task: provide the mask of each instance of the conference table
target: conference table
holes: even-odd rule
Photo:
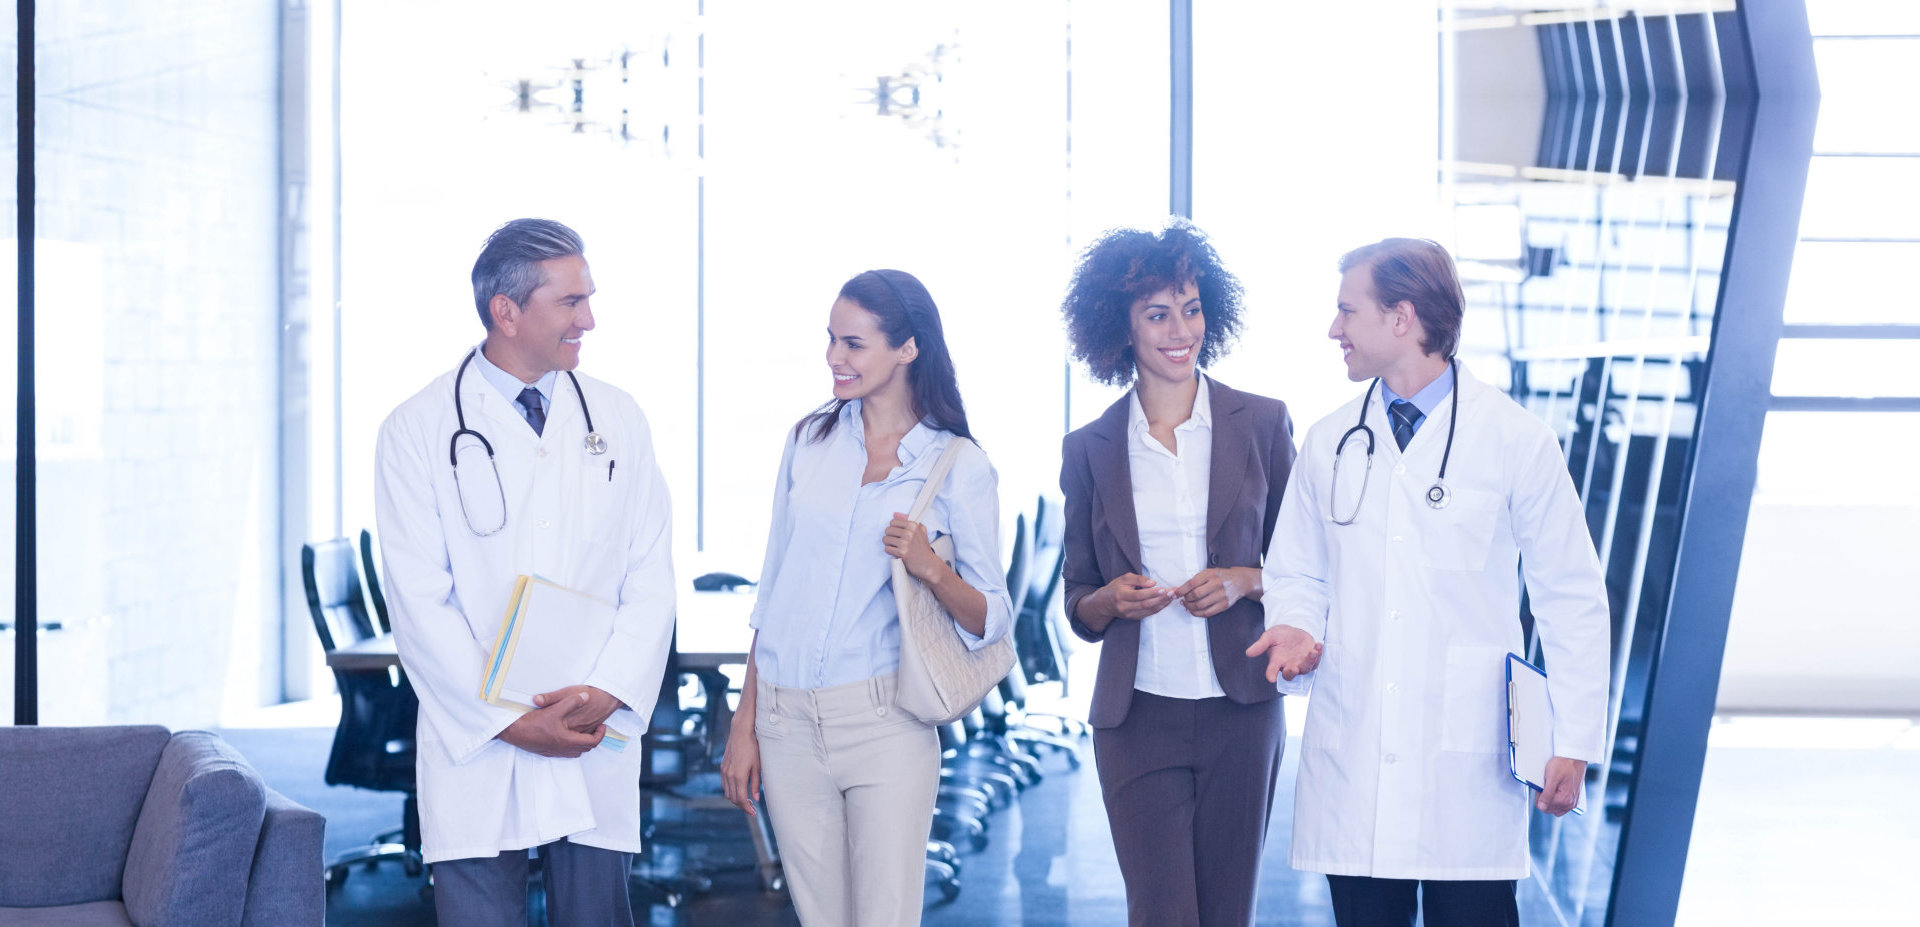
[[[745,664],[753,633],[747,622],[756,597],[751,592],[691,592],[680,596],[676,619],[676,640],[681,667],[699,670]],[[392,635],[382,635],[336,649],[327,655],[326,662],[330,668],[346,670],[381,670],[400,665]]]
[[[727,697],[722,667],[745,665],[753,633],[747,622],[756,597],[750,592],[688,592],[678,597],[675,636],[681,670],[695,673],[707,688],[706,729],[716,749],[724,743],[731,726],[733,711]],[[331,668],[346,671],[386,671],[401,665],[392,635],[380,635],[328,652],[325,663]],[[749,830],[763,887],[776,891],[784,884],[780,864],[764,812],[753,816],[741,815]],[[691,807],[733,807],[721,796],[691,796],[668,791],[669,798]]]

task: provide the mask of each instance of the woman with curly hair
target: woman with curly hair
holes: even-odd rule
[[[1242,289],[1199,229],[1178,220],[1158,233],[1124,228],[1106,233],[1085,252],[1062,308],[1074,354],[1100,382],[1133,387],[1098,419],[1065,436],[1061,481],[1066,503],[1064,579],[1067,616],[1079,636],[1103,644],[1090,714],[1099,775],[1133,925],[1251,925],[1260,859],[1286,729],[1279,694],[1246,650],[1263,632],[1261,560],[1274,527],[1294,454],[1290,417],[1282,401],[1233,390],[1202,371],[1225,353],[1242,327]]]

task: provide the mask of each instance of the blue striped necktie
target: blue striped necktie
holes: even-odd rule
[[[517,396],[517,402],[524,409],[525,417],[537,435],[543,434],[544,425],[547,417],[542,402],[541,395],[535,387],[527,387]]]
[[[1410,401],[1403,399],[1396,399],[1390,405],[1388,410],[1392,421],[1392,432],[1399,447],[1403,452],[1423,418],[1424,414]]]

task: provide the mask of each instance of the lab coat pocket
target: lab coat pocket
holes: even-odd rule
[[[608,457],[590,457],[582,466],[582,514],[586,521],[585,537],[591,542],[623,548],[627,533],[623,528],[629,527],[629,517],[625,501],[628,497],[624,482],[634,478],[633,474],[619,472],[617,459]]]
[[[1481,645],[1449,646],[1447,650],[1440,747],[1444,751],[1476,753],[1497,753],[1506,751],[1506,705],[1503,661],[1507,648]]]
[[[1420,513],[1419,518],[1425,527],[1427,549],[1434,569],[1448,571],[1479,571],[1485,568],[1491,548],[1500,508],[1498,495],[1482,490],[1455,489],[1450,503],[1444,508]]]

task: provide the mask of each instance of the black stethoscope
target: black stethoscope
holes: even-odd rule
[[[455,473],[455,485],[463,513],[471,532],[480,537],[490,536],[504,529],[506,522],[506,510],[503,486],[494,457],[494,450],[484,435],[466,426],[460,390],[464,374],[478,352],[476,347],[464,358],[456,373],[454,401],[459,428],[452,434],[449,447],[450,463]],[[477,440],[486,452],[493,473],[500,502],[500,523],[484,532],[473,525],[458,475],[458,442],[462,436],[471,436]],[[608,447],[607,442],[594,428],[584,393],[574,374],[570,370],[565,372],[579,399],[587,429],[584,446],[588,453],[596,456],[606,454]]]
[[[1375,450],[1375,434],[1365,421],[1372,395],[1381,381],[1376,377],[1372,382],[1363,400],[1358,423],[1344,433],[1336,447],[1333,464],[1333,474],[1329,503],[1329,521],[1335,525],[1348,526],[1353,525],[1364,502]],[[1337,489],[1340,470],[1340,457],[1345,445],[1357,432],[1366,439],[1366,463],[1359,498],[1346,521],[1338,518],[1332,510],[1338,499]],[[1435,510],[1444,509],[1451,501],[1451,491],[1444,480],[1456,426],[1460,385],[1457,360],[1450,360],[1449,364],[1454,376],[1446,444],[1436,480],[1426,491],[1425,496],[1428,505]]]

